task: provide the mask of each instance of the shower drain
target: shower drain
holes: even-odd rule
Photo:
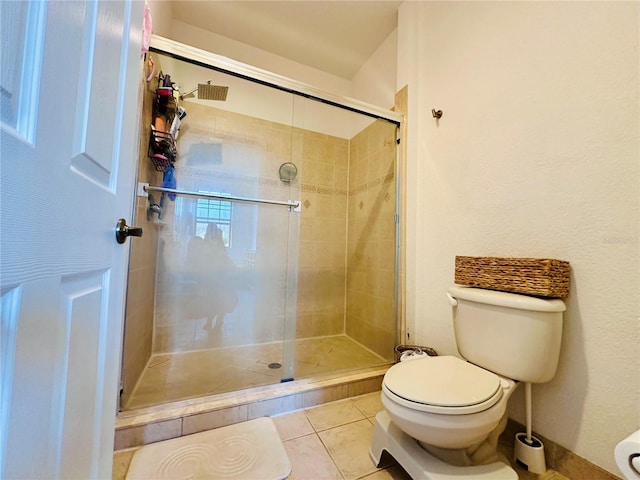
[[[273,362],[268,365],[268,368],[273,369],[278,369],[282,367],[282,365],[281,364],[277,362]]]

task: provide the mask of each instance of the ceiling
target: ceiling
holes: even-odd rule
[[[379,0],[375,1],[364,0],[350,1],[333,0],[315,1],[294,0],[284,1],[208,1],[172,0],[173,18],[220,35],[341,77],[350,80],[397,26],[397,10],[402,1]]]

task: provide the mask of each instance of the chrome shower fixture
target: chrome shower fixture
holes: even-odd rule
[[[192,98],[196,97],[195,93],[197,90],[197,98],[201,100],[205,100],[226,101],[229,86],[211,85],[211,79],[205,84],[198,84],[198,86],[192,90],[186,93],[180,95],[180,100],[183,100],[187,98]]]
[[[286,182],[291,182],[297,176],[298,170],[295,164],[291,162],[285,162],[280,166],[279,170],[279,174],[281,181]]]

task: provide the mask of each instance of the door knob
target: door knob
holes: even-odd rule
[[[122,218],[118,220],[115,231],[116,231],[116,239],[118,244],[123,244],[129,236],[142,237],[143,235],[143,229],[139,227],[130,227],[126,225],[126,219]]]

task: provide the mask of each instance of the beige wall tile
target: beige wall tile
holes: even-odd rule
[[[303,395],[303,407],[306,408],[312,407],[326,403],[347,398],[349,395],[349,385],[339,385],[339,386],[323,388],[309,392],[305,392]]]
[[[197,415],[187,416],[183,418],[182,435],[187,435],[217,428],[245,421],[248,419],[248,405],[242,405],[242,406],[227,408],[215,411]]]
[[[270,416],[293,411],[303,408],[303,404],[302,395],[298,394],[288,396],[254,403],[249,405],[248,414],[248,420],[265,416]]]
[[[143,445],[181,436],[182,426],[182,418],[172,420],[150,423],[142,426],[116,430],[115,437],[115,450],[120,450]]]
[[[134,225],[142,227],[145,235],[131,242],[125,327],[125,344],[122,369],[123,387],[123,401],[127,401],[151,354],[153,321],[153,302],[155,294],[155,268],[157,241],[157,229],[146,217],[147,199],[143,197],[136,197],[135,218],[131,219]],[[143,104],[141,123],[141,133],[139,152],[138,181],[152,183],[157,182],[158,176],[147,156],[153,95],[144,87]]]
[[[353,382],[349,384],[349,396],[357,396],[365,394],[374,392],[378,392],[381,390],[382,384],[383,375],[379,375],[381,376],[376,377]]]

